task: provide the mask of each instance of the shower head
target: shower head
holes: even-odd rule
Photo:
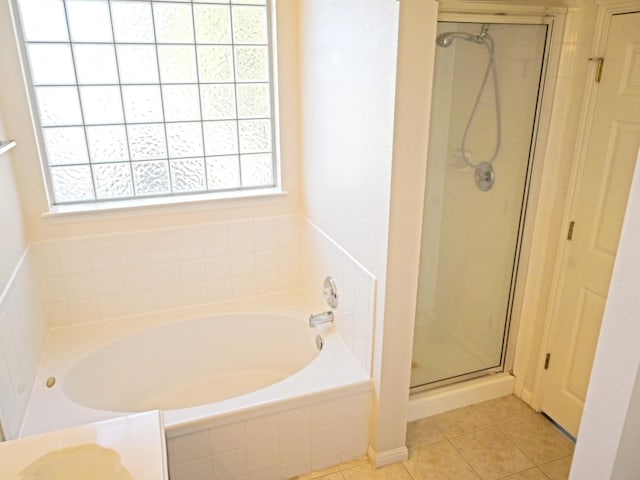
[[[459,38],[464,40],[469,41],[476,43],[484,43],[484,38],[479,36],[466,33],[462,32],[447,32],[439,35],[436,39],[436,44],[441,47],[447,47],[451,46],[454,40]]]
[[[453,33],[449,32],[441,34],[436,38],[436,44],[441,47],[448,47],[453,43],[454,37],[453,38]]]
[[[450,47],[455,39],[461,39],[472,42],[480,44],[486,44],[485,39],[490,38],[488,32],[488,25],[484,24],[481,29],[481,33],[479,35],[475,35],[464,32],[446,32],[439,35],[436,39],[436,44],[441,47]]]

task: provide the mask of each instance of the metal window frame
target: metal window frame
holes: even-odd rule
[[[138,199],[148,201],[154,198],[169,199],[173,197],[181,197],[211,195],[213,200],[219,198],[220,194],[246,192],[248,197],[253,197],[261,190],[281,189],[279,90],[277,71],[277,55],[276,0],[265,0],[265,4],[251,3],[226,3],[214,4],[228,6],[230,15],[231,44],[212,43],[198,43],[195,37],[195,22],[194,5],[213,5],[195,0],[188,3],[192,8],[192,15],[194,39],[193,43],[158,43],[155,34],[156,25],[153,16],[153,0],[149,1],[151,7],[155,43],[116,42],[111,9],[112,0],[106,0],[109,10],[112,37],[112,42],[72,42],[66,0],[62,0],[69,40],[65,42],[57,41],[42,41],[26,42],[18,0],[10,0],[9,4],[22,71],[26,86],[28,103],[34,130],[46,195],[50,211],[57,207],[125,202]],[[123,116],[123,123],[101,124],[85,124],[79,87],[88,86],[111,86],[119,89],[124,117],[124,101],[122,93],[123,86],[142,86],[147,85],[159,86],[162,109],[164,119],[164,102],[162,95],[162,86],[184,85],[197,86],[200,119],[180,121],[144,122],[128,122]],[[88,166],[90,170],[94,199],[77,201],[56,202],[51,172],[52,165],[48,162],[44,136],[45,128],[80,127],[84,129],[86,146],[89,157],[88,163],[68,164],[59,166]],[[121,83],[117,51],[117,45],[145,45],[154,47],[159,76],[158,47],[168,45],[193,46],[196,56],[196,73],[197,79],[196,83],[176,82],[162,82],[160,78],[158,83]],[[203,146],[202,156],[169,158],[166,124],[199,122],[204,130],[204,122],[235,121],[238,138],[238,153],[222,155],[206,155],[204,149],[204,132],[202,132]],[[135,163],[154,161],[167,162],[169,185],[173,190],[169,161],[194,158],[203,159],[205,185],[203,190],[184,192],[172,192],[160,194],[136,194],[133,167]],[[270,153],[272,164],[272,182],[267,185],[213,189],[208,189],[207,157],[237,156],[240,182],[242,186],[241,155],[255,155]],[[27,46],[29,44],[49,44],[68,45],[71,53],[76,83],[71,85],[34,84]],[[75,43],[81,44],[112,45],[114,50],[118,80],[118,84],[82,84],[78,82],[76,62],[73,47]],[[36,87],[63,87],[75,87],[81,107],[82,125],[55,125],[43,126],[38,107]],[[126,136],[128,160],[124,162],[91,162],[86,128],[97,126],[124,126]],[[265,9],[267,26],[267,44],[235,44],[233,37],[233,23],[232,10],[234,6],[245,7],[261,7]],[[162,124],[165,134],[166,157],[154,159],[135,160],[131,158],[129,138],[127,125]],[[231,48],[233,65],[233,82],[200,82],[197,55],[197,46],[227,46]],[[132,196],[98,199],[92,165],[111,164],[128,164],[131,169]],[[215,85],[220,84],[233,85],[236,113],[235,118],[210,120],[203,119],[200,90],[201,85]],[[236,81],[235,56],[235,45],[245,47],[258,46],[267,48],[267,81]],[[264,84],[269,86],[270,117],[240,118],[237,109],[237,91],[235,86],[240,84]],[[271,125],[271,152],[240,153],[239,122],[246,120],[269,120]]]

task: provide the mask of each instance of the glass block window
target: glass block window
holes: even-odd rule
[[[269,21],[267,0],[136,1],[132,0],[18,0],[23,35],[53,201],[58,204],[258,188],[274,186],[273,120]]]

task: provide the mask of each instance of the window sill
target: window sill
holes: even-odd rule
[[[48,212],[42,213],[42,218],[54,220],[69,218],[75,218],[105,213],[117,213],[146,214],[151,209],[181,207],[210,206],[215,203],[218,207],[228,206],[229,202],[233,202],[233,207],[238,206],[239,201],[287,196],[287,192],[277,187],[273,188],[215,193],[207,193],[184,196],[142,198],[114,201],[107,201],[92,203],[84,203],[65,205],[53,205]]]

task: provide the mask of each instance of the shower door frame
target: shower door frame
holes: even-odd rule
[[[514,255],[501,351],[501,360],[499,365],[409,388],[412,394],[427,391],[489,375],[507,373],[513,375],[512,369],[515,355],[515,346],[524,294],[524,285],[526,277],[533,233],[532,225],[538,199],[548,133],[559,61],[559,43],[557,39],[561,37],[565,21],[566,9],[558,7],[550,8],[531,6],[501,5],[501,11],[496,11],[496,5],[487,5],[452,2],[441,5],[437,21],[442,22],[501,24],[546,25],[547,29],[535,112],[521,204],[516,245]]]

